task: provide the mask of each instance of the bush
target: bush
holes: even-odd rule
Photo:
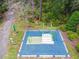
[[[65,26],[66,25],[62,25],[58,27],[60,28],[59,29],[63,31],[66,31]]]
[[[79,30],[77,30],[78,36],[79,34]]]
[[[77,29],[77,33],[79,36],[79,26]]]
[[[76,48],[76,49],[79,53],[79,43],[77,43]]]
[[[1,24],[3,20],[3,16],[0,15],[0,22]]]
[[[31,18],[30,18],[27,20],[31,23],[34,23],[34,20]]]
[[[54,20],[54,19],[51,21],[53,26],[59,26],[60,24],[60,20]]]
[[[0,4],[0,13],[2,14],[8,10],[7,6],[8,5],[4,4],[4,2]]]
[[[79,23],[77,26],[77,32],[79,36]]]
[[[79,11],[75,11],[75,13],[74,11],[67,23],[66,28],[68,30],[76,32],[77,28],[76,28],[79,22]]]
[[[70,31],[67,31],[68,38],[72,41],[73,40],[75,40],[79,38],[78,34],[74,32]]]

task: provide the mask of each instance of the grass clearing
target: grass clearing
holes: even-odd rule
[[[10,38],[12,38],[13,44],[10,40],[9,38],[8,51],[5,57],[3,58],[6,59],[17,59],[17,55],[20,44],[23,36],[24,30],[23,31],[24,27],[24,22],[22,21],[17,22],[19,21],[17,21],[15,22],[16,26],[16,30],[18,33],[13,32],[12,27],[11,30]]]
[[[22,30],[21,32],[20,30],[17,35],[13,36],[15,35],[11,34],[12,39],[13,37],[13,42],[14,40],[16,44],[9,43],[8,50],[7,54],[4,59],[16,59],[17,57],[17,55],[20,44],[23,34]]]
[[[76,49],[73,48],[73,46],[70,46],[72,45],[68,42],[66,42],[67,47],[69,51],[70,55],[72,59],[79,59],[79,56],[76,50]]]
[[[43,22],[40,26],[40,24],[30,23],[28,23],[24,20],[19,20],[15,22],[16,26],[16,30],[18,31],[17,35],[13,35],[16,33],[12,31],[11,32],[10,37],[12,37],[14,42],[17,43],[15,45],[11,43],[9,43],[8,50],[8,51],[5,57],[3,58],[6,59],[17,59],[17,55],[20,45],[23,35],[24,30],[28,29],[28,26],[31,26],[33,30],[34,29],[45,29],[54,30],[59,28],[55,27],[54,27],[43,25]],[[79,59],[77,54],[78,54],[74,48],[70,45],[71,44],[67,42],[66,44],[68,48],[69,52],[72,57],[72,59]]]

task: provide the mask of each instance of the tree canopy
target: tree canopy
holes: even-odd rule
[[[7,5],[6,5],[4,0],[1,0],[0,3],[0,14],[5,13],[3,12],[7,11]]]
[[[76,12],[73,12],[69,20],[68,21],[67,26],[66,24],[66,28],[67,30],[76,31],[77,30],[77,26],[79,23],[79,11],[74,11]]]

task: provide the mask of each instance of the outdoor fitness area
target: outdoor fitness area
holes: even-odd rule
[[[64,39],[62,36],[61,31],[57,30],[29,30],[25,32],[23,38],[20,48],[18,54],[18,58],[31,58],[29,57],[38,58],[66,58],[66,59],[70,57],[69,53],[65,44]]]

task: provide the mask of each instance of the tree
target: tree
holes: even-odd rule
[[[2,22],[3,16],[5,12],[6,12],[8,8],[7,9],[7,5],[6,5],[4,0],[0,0],[0,22]]]
[[[40,20],[42,17],[42,0],[40,0]]]
[[[74,11],[79,10],[79,0],[65,0],[65,4],[64,11],[65,15],[71,15]]]
[[[34,0],[31,0],[32,8],[32,13],[34,16],[34,8],[35,10],[34,4]]]
[[[5,0],[1,0],[0,3],[0,14],[3,14],[6,10],[7,12],[7,6],[4,1]]]
[[[76,32],[77,28],[77,26],[79,23],[79,11],[77,11],[73,12],[73,13],[68,21],[66,25],[66,29],[69,30]]]
[[[49,20],[49,23],[52,22],[54,23],[53,20],[58,20],[60,23],[60,25],[65,23],[66,25],[66,23],[69,19],[70,17],[73,13],[73,12],[78,11],[79,11],[79,0],[34,0],[35,4],[35,5],[37,8],[36,9],[37,11],[34,11],[41,16],[39,17],[42,17],[42,21],[43,19],[47,21],[47,24]],[[40,13],[38,10],[40,9]],[[41,2],[42,2],[42,3],[41,4]],[[40,4],[40,5],[39,6],[39,4]],[[67,20],[67,19],[68,19],[68,20]]]

